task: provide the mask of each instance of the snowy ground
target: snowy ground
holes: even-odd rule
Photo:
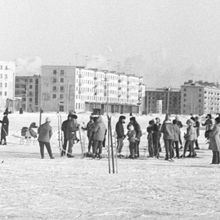
[[[52,119],[52,124],[54,131],[52,142],[52,148],[55,155],[55,160],[46,159],[41,161],[37,143],[31,143],[19,144],[19,137],[21,126],[28,126],[32,121],[39,122],[39,114],[9,115],[10,125],[10,133],[7,146],[0,146],[0,181],[0,219],[123,219],[220,219],[220,192],[219,188],[220,170],[220,165],[210,165],[211,153],[207,148],[202,132],[200,139],[201,150],[197,151],[199,158],[191,159],[176,159],[173,163],[165,161],[164,158],[158,159],[148,159],[145,151],[146,145],[146,135],[142,136],[141,152],[142,156],[140,160],[134,160],[124,159],[118,160],[119,173],[108,175],[107,159],[95,160],[80,157],[80,147],[78,143],[74,148],[75,158],[60,158],[57,139],[57,118],[55,113],[45,114],[42,119],[49,115]],[[155,116],[136,117],[144,132],[149,120]],[[79,115],[79,122],[87,122],[88,115]],[[127,143],[125,143],[123,154],[127,154]],[[117,114],[113,119],[113,127],[118,118]],[[187,117],[181,118],[185,123]],[[64,120],[67,115],[62,115]]]

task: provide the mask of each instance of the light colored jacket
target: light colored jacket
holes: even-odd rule
[[[215,124],[213,128],[209,134],[210,143],[209,145],[209,149],[213,150],[214,151],[220,151],[220,124]]]
[[[187,127],[187,132],[185,136],[185,139],[191,141],[193,141],[197,139],[196,131],[195,127],[191,126],[189,127]]]
[[[101,116],[99,116],[97,120],[94,124],[93,133],[93,140],[100,141],[104,141],[105,136],[106,132],[106,130],[107,130],[105,125],[103,121]]]

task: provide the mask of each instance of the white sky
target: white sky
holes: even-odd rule
[[[217,80],[220,60],[220,0],[0,0],[0,60],[11,60],[22,57],[31,57],[38,56],[42,58],[43,64],[75,64],[76,59],[74,54],[78,53],[78,62],[87,55],[90,57],[94,55],[99,55],[104,57],[115,65],[119,61],[122,67],[125,61],[130,62],[133,69],[136,69],[144,74],[146,82],[149,78],[153,86],[158,79],[152,78],[152,74],[164,77],[164,75],[174,77],[178,81],[177,75],[184,72],[190,76],[192,71],[197,78],[207,79],[206,72],[211,78],[211,80]],[[172,84],[177,86],[179,82]],[[164,84],[170,83],[165,80]]]

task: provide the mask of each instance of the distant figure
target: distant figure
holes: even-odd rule
[[[121,153],[123,147],[123,143],[125,136],[124,127],[123,125],[125,122],[126,117],[122,115],[119,118],[118,122],[116,124],[115,131],[116,129],[117,139],[117,151],[119,155],[120,158],[122,156]]]
[[[199,146],[198,142],[198,138],[200,135],[200,125],[199,118],[197,115],[195,118],[195,125],[194,126],[196,130],[196,133],[197,137],[195,141],[195,147],[196,145],[195,149],[200,149]]]
[[[209,138],[209,134],[212,129],[213,124],[212,119],[212,115],[211,114],[207,114],[205,123],[201,124],[204,126],[205,126],[205,136],[208,140]]]
[[[1,132],[1,139],[0,144],[5,145],[7,145],[6,136],[8,135],[9,123],[8,116],[8,112],[4,111],[6,112],[3,113],[4,115],[2,122],[1,120],[0,123],[2,123]]]
[[[161,151],[160,139],[161,137],[161,127],[160,118],[157,117],[155,120],[155,122],[153,128],[153,144],[154,152],[154,156],[159,159],[159,154]]]
[[[175,120],[173,120],[174,130],[174,138],[173,147],[175,148],[176,154],[176,158],[179,158],[179,149],[180,135],[180,128],[177,124],[177,121]]]
[[[154,120],[150,120],[149,123],[148,127],[147,128],[147,134],[148,132],[147,136],[148,144],[148,149],[149,157],[153,157],[154,156],[154,152],[153,139],[153,134],[154,130],[153,132],[154,126]]]
[[[38,134],[39,134],[38,138],[40,149],[41,159],[44,159],[44,146],[46,146],[46,148],[51,159],[54,159],[51,148],[50,144],[50,140],[52,135],[52,126],[51,128],[50,123],[51,121],[49,117],[47,117],[44,124],[40,125],[40,127],[38,129]]]
[[[219,154],[220,150],[220,119],[218,116],[215,120],[215,124],[212,130],[210,131],[209,136],[210,141],[209,148],[210,149],[212,150],[213,154],[212,160],[212,164],[219,164],[220,162],[220,152]]]
[[[181,129],[183,126],[182,122],[180,120],[178,115],[176,115],[175,121],[176,119],[176,124],[180,129],[180,138],[179,136],[180,149],[184,148],[183,147],[182,144],[183,146],[181,135]]]
[[[129,158],[134,159],[135,159],[135,155],[136,143],[136,133],[133,125],[131,124],[128,125],[128,130],[127,134],[129,143],[129,147],[130,153]]]

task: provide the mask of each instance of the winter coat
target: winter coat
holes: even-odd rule
[[[95,120],[93,131],[93,140],[98,141],[104,141],[105,137],[106,131],[107,130],[105,125],[103,121],[101,116],[100,115],[96,121]]]
[[[8,135],[8,131],[9,123],[8,117],[6,115],[4,116],[2,121],[0,121],[1,124],[2,122],[1,133],[3,133],[6,137]]]
[[[141,136],[142,136],[142,132],[139,124],[135,121],[134,123],[130,122],[129,123],[127,126],[128,129],[131,123],[134,127],[134,129],[136,133],[136,139],[139,140],[140,140]]]
[[[213,123],[211,119],[207,119],[204,124],[201,125],[205,126],[205,130],[207,131],[212,129],[212,127]]]
[[[90,120],[87,124],[85,131],[86,129],[87,131],[87,135],[88,139],[91,139],[93,134],[94,122],[95,121]]]
[[[147,139],[152,139],[153,135],[153,131],[154,127],[151,125],[150,124],[147,128],[147,134],[148,132]]]
[[[71,119],[73,120],[68,120],[66,126],[66,130],[64,132],[65,138],[68,140],[72,139],[75,140],[77,139],[76,132],[78,129],[79,131],[79,125],[75,119]]]
[[[194,126],[196,130],[196,134],[198,138],[200,134],[200,123],[201,122],[197,121],[195,122],[195,126]]]
[[[183,127],[182,122],[177,120],[177,124],[179,128],[182,128]]]
[[[211,149],[213,151],[220,151],[220,124],[215,124],[213,128],[209,134],[209,141],[210,139],[209,149]]]
[[[116,124],[116,128],[115,128],[118,140],[120,138],[124,138],[125,134],[124,133],[124,129],[122,121],[119,120]]]
[[[166,140],[174,140],[174,127],[172,123],[170,122],[172,121],[165,121],[162,126],[161,129],[162,134],[163,132],[163,138]]]
[[[129,142],[131,143],[135,143],[136,141],[136,134],[135,130],[129,130],[127,134]]]
[[[160,138],[161,136],[161,124],[154,124],[153,127],[153,139],[155,140]]]
[[[189,126],[188,128],[187,126],[187,132],[184,137],[185,137],[186,140],[193,141],[197,139],[196,130],[193,126]]]
[[[38,141],[49,143],[50,141],[50,139],[52,135],[52,128],[47,121],[46,123],[42,124],[38,129]]]
[[[176,124],[173,125],[174,129],[174,141],[179,141],[180,139],[180,127]]]

